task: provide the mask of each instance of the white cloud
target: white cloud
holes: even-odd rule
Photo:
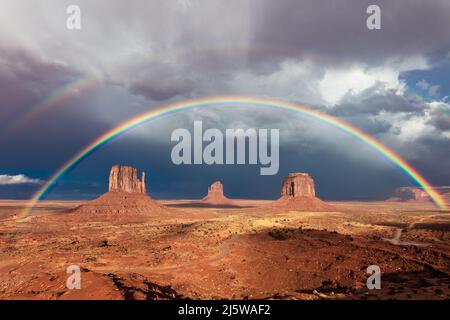
[[[422,79],[423,80],[418,81],[416,84],[417,87],[423,90],[427,90],[430,86],[430,85],[426,80]]]
[[[4,175],[0,175],[0,185],[8,185],[29,184],[38,184],[42,183],[42,181],[38,179],[36,179],[30,178],[22,174],[16,175],[8,175],[2,174]]]
[[[324,104],[322,97],[317,92],[317,84],[324,72],[324,68],[315,64],[314,62],[306,59],[300,61],[287,59],[279,64],[279,68],[268,74],[256,74],[248,70],[235,72],[231,78],[230,85],[232,92],[236,92],[246,95],[269,96],[272,98],[278,98],[282,100],[291,100],[309,104],[320,105]]]
[[[434,85],[430,86],[430,87],[428,91],[429,95],[433,96],[433,97],[437,96],[440,88],[440,85]]]
[[[423,136],[433,130],[432,126],[428,125],[428,117],[412,117],[401,121],[397,121],[396,125],[399,130],[398,136],[401,140],[405,141],[409,141],[418,139],[418,138]]]
[[[416,86],[422,90],[427,92],[430,96],[434,97],[438,96],[440,88],[440,85],[438,85],[432,84],[423,79],[416,83]]]
[[[334,105],[348,93],[355,95],[373,86],[378,83],[382,84],[386,90],[394,90],[399,94],[404,93],[405,84],[399,78],[400,73],[407,71],[427,68],[428,64],[426,60],[423,56],[416,56],[408,58],[392,61],[388,61],[385,65],[374,67],[364,67],[357,65],[351,67],[328,69],[318,86],[318,91],[329,105]]]

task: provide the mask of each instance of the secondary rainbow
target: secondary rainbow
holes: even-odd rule
[[[370,146],[386,158],[397,166],[419,186],[423,188],[437,205],[443,209],[447,209],[446,201],[443,198],[422,175],[398,155],[375,139],[367,134],[341,120],[321,112],[302,106],[292,103],[265,98],[240,96],[225,96],[223,97],[211,97],[189,100],[170,104],[151,110],[122,123],[104,134],[92,142],[79,152],[50,177],[48,181],[38,190],[30,200],[27,207],[23,213],[28,214],[32,208],[36,205],[59,179],[81,161],[94,151],[109,141],[127,131],[140,125],[148,121],[159,117],[187,109],[211,106],[220,106],[224,107],[232,105],[248,105],[266,107],[273,107],[297,112],[331,125],[345,132]]]
[[[36,118],[44,114],[54,108],[60,107],[63,102],[71,97],[88,89],[96,85],[99,81],[98,77],[88,76],[81,76],[58,87],[54,90],[39,103],[34,106],[26,113],[21,116],[14,122],[10,125],[6,131],[15,130],[26,126]]]

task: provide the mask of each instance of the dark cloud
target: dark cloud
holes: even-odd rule
[[[410,160],[410,163],[422,173],[425,175],[428,180],[433,182],[437,186],[447,185],[450,180],[450,162],[446,160],[450,158],[449,139],[443,137],[438,134],[431,134],[429,135],[425,135],[419,138],[414,144],[414,149],[416,152],[415,158]]]
[[[93,89],[83,91],[33,122],[31,126],[9,136],[0,136],[0,150],[8,150],[8,155],[0,158],[0,166],[6,175],[22,174],[44,179],[88,143],[112,127],[140,113],[168,102],[211,95],[256,95],[298,102],[340,118],[373,135],[406,158],[435,183],[447,184],[449,139],[444,133],[449,130],[448,117],[434,109],[429,102],[410,94],[399,77],[406,71],[423,68],[436,62],[436,53],[450,48],[450,3],[445,0],[360,1],[270,0],[226,1],[79,1],[84,16],[81,31],[71,32],[65,29],[65,1],[1,1],[0,10],[0,118],[7,122],[15,120],[69,80],[79,76],[96,76],[106,80]],[[222,179],[231,197],[276,198],[282,175],[292,171],[308,171],[317,179],[319,194],[326,198],[383,198],[396,186],[409,183],[396,169],[385,165],[381,157],[346,135],[313,120],[276,109],[265,111],[243,105],[223,111],[216,109],[186,112],[179,116],[162,119],[111,142],[80,165],[55,190],[54,196],[92,197],[104,191],[109,165],[127,163],[149,171],[151,192],[159,197],[201,197],[211,181]],[[177,167],[170,163],[170,131],[178,127],[190,127],[196,119],[204,119],[206,126],[222,128],[246,127],[282,129],[282,164],[278,176],[260,177],[257,168],[217,166]],[[379,4],[382,10],[382,31],[370,31],[365,27],[366,9],[369,4]],[[30,190],[11,189],[10,194],[30,194]],[[432,78],[428,83],[435,86],[441,84]],[[445,96],[445,87],[441,86],[438,93]],[[6,196],[9,191],[1,189],[1,195]],[[425,123],[423,129],[413,122]]]
[[[177,96],[181,96],[185,98],[188,98],[192,92],[194,86],[190,80],[186,79],[178,79],[165,75],[166,76],[148,78],[152,80],[146,81],[136,81],[136,83],[132,83],[130,87],[131,93],[135,94],[142,95],[152,100],[159,101],[163,101]]]
[[[433,118],[431,123],[437,128],[443,131],[450,131],[450,116],[447,114],[435,114]]]
[[[36,105],[38,101],[42,99],[46,96],[55,88],[77,75],[76,71],[60,63],[52,61],[45,60],[24,49],[18,48],[9,48],[0,44],[0,115],[3,121],[12,121],[13,117],[20,116],[20,113],[25,112]]]
[[[431,110],[431,118],[429,122],[431,124],[441,131],[450,131],[450,105],[449,105],[445,103],[441,103],[441,105]]]
[[[383,84],[377,84],[357,94],[347,93],[337,105],[333,107],[332,114],[343,117],[360,115],[364,116],[377,115],[384,112],[392,113],[423,114],[427,106],[423,100],[415,96],[406,95],[397,93],[396,90],[383,88]]]
[[[382,63],[387,59],[414,54],[430,54],[450,44],[450,3],[445,0],[436,0],[428,1],[414,0],[408,1],[370,0],[356,1],[348,0],[338,1],[328,0],[324,1],[304,0],[283,0],[279,1],[265,1],[259,4],[255,19],[252,25],[255,32],[253,39],[257,43],[270,43],[275,46],[306,54],[317,55],[322,63],[329,64],[336,64],[360,62],[367,64],[377,64]],[[373,4],[379,5],[381,9],[381,23],[382,29],[378,31],[371,31],[366,28],[367,7]]]

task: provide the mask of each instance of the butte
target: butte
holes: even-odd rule
[[[119,214],[123,215],[144,214],[162,214],[167,213],[171,210],[158,203],[149,196],[146,191],[145,172],[142,173],[142,178],[138,179],[137,169],[132,167],[116,165],[111,168],[109,178],[109,191],[101,196],[75,209],[75,212],[80,213],[105,214]]]
[[[202,203],[213,206],[238,206],[233,200],[228,198],[224,195],[223,186],[221,182],[220,181],[216,181],[208,187],[208,192],[206,196],[202,199]]]
[[[389,200],[391,201],[410,202],[430,202],[432,201],[428,194],[427,195],[426,191],[420,188],[416,187],[399,187],[394,190],[393,195]]]
[[[283,179],[281,190],[281,197],[272,204],[274,206],[283,210],[302,211],[335,211],[334,207],[316,197],[314,180],[308,173],[289,173],[287,177]]]

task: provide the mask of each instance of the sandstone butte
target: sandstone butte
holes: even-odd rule
[[[138,178],[138,172],[136,168],[126,166],[116,165],[111,168],[109,176],[109,191],[101,196],[75,209],[75,212],[83,213],[106,214],[157,214],[174,213],[170,209],[152,199],[146,192],[146,177],[144,171],[141,175],[141,179]],[[282,181],[281,192],[281,197],[271,205],[282,210],[305,211],[330,211],[334,210],[333,206],[326,203],[316,197],[314,181],[310,175],[306,173],[291,173]],[[202,203],[217,206],[236,206],[236,202],[230,199],[225,196],[223,186],[220,181],[215,181],[208,189],[207,195],[202,199]]]
[[[132,167],[116,165],[111,168],[109,178],[109,192],[141,193],[146,194],[145,172],[142,173],[142,178],[140,181],[138,178],[137,169]]]
[[[316,197],[314,180],[308,173],[289,173],[288,176],[283,179],[281,187],[281,197],[273,205],[284,210],[307,211],[333,211],[334,207],[328,204]]]
[[[427,192],[423,189],[419,187],[413,186],[409,186],[407,187],[400,187],[395,189],[392,194],[388,201],[402,202],[423,203],[433,203],[432,199]],[[450,186],[441,186],[435,187],[434,185],[433,189],[440,194],[446,203],[450,205]]]
[[[75,209],[75,212],[103,214],[142,214],[151,213],[158,214],[170,211],[169,209],[150,198],[146,191],[145,173],[142,173],[142,177],[139,181],[137,169],[132,167],[126,166],[116,165],[111,168],[109,176],[109,191],[98,198],[91,201]]]
[[[416,187],[399,187],[394,190],[392,197],[390,200],[399,201],[410,201],[427,202],[431,201],[431,199],[427,193],[423,189]]]
[[[221,182],[220,181],[216,181],[208,187],[208,192],[206,196],[202,199],[202,202],[205,203],[212,205],[226,205],[224,206],[236,205],[234,201],[231,199],[227,198],[224,194],[223,186]]]

